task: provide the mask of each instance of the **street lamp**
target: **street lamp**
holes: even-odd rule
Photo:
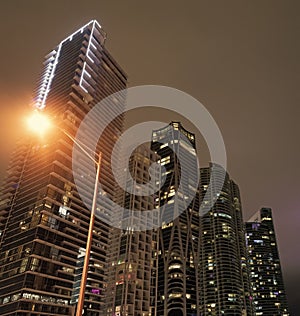
[[[51,123],[47,116],[43,115],[40,111],[35,110],[26,120],[27,126],[31,131],[40,136],[43,136],[46,131],[51,127]]]
[[[88,233],[86,247],[86,252],[84,260],[82,275],[80,286],[80,290],[78,300],[76,312],[76,316],[82,316],[86,286],[90,256],[95,218],[97,202],[97,198],[99,183],[99,178],[101,165],[102,153],[100,152],[98,156],[98,160],[95,160],[84,148],[76,139],[64,130],[59,127],[57,127],[70,139],[95,163],[97,168],[95,181],[94,186],[92,205],[90,217]],[[27,119],[27,123],[30,129],[41,136],[45,133],[46,130],[50,128],[52,125],[49,119],[39,111],[34,111],[33,115]]]
[[[86,246],[86,254],[84,260],[82,275],[80,289],[77,306],[76,312],[76,316],[82,316],[83,307],[84,303],[85,292],[87,279],[89,262],[92,243],[92,239],[95,217],[97,200],[97,196],[99,183],[99,179],[101,163],[102,156],[101,151],[98,156],[98,161],[93,160],[95,163],[97,167],[96,177],[95,180],[93,196],[90,218],[88,234]],[[90,155],[89,156],[91,159]]]

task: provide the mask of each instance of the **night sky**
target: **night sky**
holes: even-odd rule
[[[245,220],[263,206],[273,208],[276,229],[288,298],[292,316],[300,315],[300,254],[299,250],[300,232],[299,192],[300,172],[300,148],[299,143],[300,127],[299,58],[300,2],[287,0],[215,1],[130,1],[57,1],[10,0],[0,2],[0,20],[1,55],[0,62],[0,100],[1,112],[0,121],[1,175],[5,169],[16,139],[23,133],[23,118],[28,108],[46,53],[68,35],[91,19],[97,19],[107,33],[106,45],[114,57],[129,75],[129,86],[148,84],[166,85],[185,91],[200,101],[213,115],[223,135],[227,150],[229,174],[239,184],[242,196]],[[139,111],[128,116],[128,125],[148,119],[170,121],[179,118],[171,113]],[[199,141],[197,147],[201,165],[205,166],[209,160],[206,147],[198,135]],[[192,126],[182,118],[185,127],[194,131]]]

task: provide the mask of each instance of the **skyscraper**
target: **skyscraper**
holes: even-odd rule
[[[252,286],[254,309],[255,307],[255,315],[289,315],[286,294],[284,286],[279,255],[273,221],[272,214],[272,210],[269,208],[263,208],[253,216],[246,224],[247,240],[247,244],[249,256],[250,270],[250,277]]]
[[[126,87],[126,75],[104,46],[105,34],[100,25],[94,19],[66,38],[45,57],[44,66],[38,85],[33,106],[49,115],[58,127],[56,131],[52,131],[42,140],[28,137],[21,142],[14,152],[3,189],[1,193],[0,217],[1,239],[0,270],[0,315],[73,315],[77,301],[88,228],[90,212],[82,201],[76,189],[72,173],[72,140],[83,117],[94,105],[107,96]],[[109,231],[109,226],[96,217],[84,306],[86,315],[99,315],[103,292],[106,286],[105,269]],[[114,199],[115,186],[110,167],[110,155],[115,141],[121,132],[123,125],[123,117],[118,117],[107,128],[100,139],[96,149],[102,153],[101,174],[101,183],[107,195]],[[116,101],[111,107],[111,111],[117,108],[123,110],[123,103]],[[85,165],[81,164],[82,179],[88,181]],[[86,195],[92,195],[92,186],[86,189]],[[109,214],[109,205],[103,212]],[[103,124],[100,117],[98,124]]]
[[[150,182],[150,175],[148,171],[152,163],[158,160],[157,155],[150,150],[149,146],[143,145],[135,149],[131,156],[128,168],[126,174],[126,182],[125,191],[119,191],[119,199],[118,203],[128,210],[134,210],[133,215],[126,211],[122,214],[120,219],[126,229],[115,228],[111,230],[110,245],[108,285],[106,293],[106,306],[107,316],[117,315],[137,316],[135,315],[153,316],[157,315],[155,309],[157,281],[157,230],[153,229],[145,229],[157,225],[157,219],[155,215],[153,217],[156,202],[152,195],[144,196],[136,195],[137,186]],[[160,170],[157,170],[152,176],[155,183],[160,180]],[[135,180],[136,185],[132,185]],[[152,211],[144,215],[148,211]]]
[[[249,278],[248,274],[247,257],[245,239],[245,231],[242,216],[241,201],[238,186],[232,181],[226,172],[225,179],[221,192],[215,192],[215,184],[221,181],[225,172],[223,168],[215,164],[210,164],[209,167],[200,169],[201,199],[201,203],[210,203],[212,198],[217,195],[217,199],[212,208],[200,218],[200,244],[199,275],[200,289],[199,293],[200,299],[200,307],[201,315],[252,315],[252,309]],[[213,185],[209,186],[211,180]]]
[[[160,190],[157,200],[161,209],[162,226],[158,231],[159,239],[158,261],[157,302],[157,315],[178,316],[194,316],[199,315],[198,301],[199,289],[198,274],[199,252],[199,202],[198,181],[197,177],[198,171],[196,156],[195,136],[183,128],[181,124],[177,122],[172,122],[167,126],[159,130],[154,131],[152,137],[151,149],[155,151],[160,157],[159,163],[164,169],[161,177],[165,177],[165,181]],[[185,161],[189,167],[184,173],[182,172]],[[194,196],[190,204],[186,202],[191,195]]]

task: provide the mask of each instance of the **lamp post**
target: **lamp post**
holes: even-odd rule
[[[98,160],[95,160],[82,146],[77,140],[64,130],[60,128],[60,130],[78,146],[96,165],[97,169],[96,170],[96,174],[94,186],[93,191],[93,197],[89,225],[87,240],[86,245],[86,250],[84,260],[82,275],[80,285],[80,289],[77,306],[76,311],[76,316],[82,316],[83,311],[85,294],[87,279],[89,263],[92,243],[95,218],[97,203],[97,197],[99,185],[99,179],[101,164],[102,155],[101,151],[98,155]]]
[[[90,255],[92,243],[93,233],[95,218],[97,203],[97,197],[99,185],[99,179],[101,164],[102,155],[101,151],[98,155],[98,160],[95,160],[83,147],[78,141],[63,129],[59,128],[64,134],[74,142],[74,144],[78,146],[97,166],[96,173],[95,181],[93,191],[93,197],[89,225],[87,240],[86,245],[86,249],[80,286],[80,290],[78,300],[76,311],[76,316],[82,316],[83,311],[85,294],[87,279]]]
[[[98,188],[99,184],[99,179],[101,163],[102,155],[100,151],[98,158],[98,161],[94,163],[96,163],[97,169],[94,187],[93,197],[90,218],[88,234],[86,246],[86,254],[84,260],[82,275],[80,289],[77,306],[76,312],[76,316],[82,316],[83,307],[84,303],[85,292],[87,279],[88,271],[92,241],[93,230],[94,226],[95,216],[97,201]]]
[[[85,294],[87,279],[90,256],[91,249],[93,236],[93,232],[94,226],[97,203],[97,197],[99,185],[99,178],[101,165],[102,153],[100,152],[98,156],[98,160],[95,160],[83,147],[76,139],[64,130],[62,128],[58,127],[65,135],[69,138],[95,163],[97,168],[96,172],[96,176],[93,191],[93,197],[89,225],[87,240],[86,245],[86,252],[85,254],[79,294],[76,312],[76,316],[82,316],[83,311]],[[43,135],[44,131],[51,125],[49,119],[38,111],[35,111],[33,115],[29,119],[27,122],[31,130],[38,134]]]

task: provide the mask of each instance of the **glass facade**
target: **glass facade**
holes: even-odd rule
[[[217,195],[217,199],[212,208],[200,218],[200,252],[199,269],[200,275],[199,279],[200,285],[200,307],[201,315],[253,315],[252,309],[245,240],[245,231],[242,218],[241,201],[238,187],[229,177],[223,168],[215,164],[210,164],[209,167],[200,169],[201,197],[202,203],[207,203]],[[225,172],[225,181],[221,192],[214,192],[215,185],[208,186],[211,180],[213,185],[223,178]],[[211,189],[211,193],[206,191]]]
[[[120,229],[116,228],[111,230],[109,264],[110,266],[108,280],[106,316],[117,315],[121,315],[134,316],[138,315],[151,316],[157,315],[155,309],[156,295],[155,290],[157,286],[157,230],[153,229],[141,229],[157,224],[157,218],[155,215],[155,206],[157,203],[153,195],[145,196],[135,195],[139,185],[149,183],[150,179],[150,175],[148,171],[152,163],[158,160],[157,155],[149,149],[149,146],[143,145],[135,149],[131,156],[128,168],[126,172],[126,181],[125,192],[120,190],[118,203],[128,210],[133,210],[134,214],[130,214],[126,211],[122,214],[120,219],[128,229]],[[151,175],[155,183],[160,182],[160,169]],[[134,230],[134,227],[140,227],[140,230]],[[147,216],[142,215],[147,211]]]
[[[161,208],[162,227],[158,229],[159,248],[158,253],[157,310],[157,315],[180,316],[180,315],[193,316],[199,315],[198,297],[199,293],[198,271],[199,257],[199,197],[197,176],[198,172],[198,167],[196,159],[196,155],[195,138],[193,134],[184,129],[180,123],[176,122],[172,122],[167,127],[153,132],[151,147],[160,157],[160,164],[164,169],[161,175],[165,177],[165,181],[161,188],[159,196],[157,199]],[[181,174],[181,168],[184,162],[185,159],[190,168]],[[195,195],[191,203],[187,205],[186,201],[190,194]],[[174,200],[175,192],[179,193]],[[180,183],[184,185],[181,189],[179,186]]]
[[[73,142],[64,132],[74,137],[81,121],[87,112],[97,103],[105,97],[126,87],[126,75],[114,60],[104,46],[105,34],[97,21],[91,21],[63,41],[45,57],[44,67],[36,90],[35,107],[45,112],[60,128],[50,133],[42,140],[32,137],[20,141],[13,155],[6,180],[1,193],[0,218],[1,234],[0,273],[0,315],[73,315],[76,308],[88,229],[90,212],[81,200],[74,184],[72,173],[72,150]],[[104,291],[107,285],[105,275],[109,230],[108,225],[96,218],[94,231],[85,301],[85,315],[99,315]],[[107,166],[110,162],[110,153],[117,138],[123,127],[123,118],[119,117],[106,130],[100,140],[97,149],[102,152],[101,183],[107,194],[113,198],[115,187],[111,171]],[[88,177],[82,165],[82,177]],[[123,102],[113,105],[123,109]],[[85,194],[92,194],[93,185]],[[110,210],[108,206],[105,210],[109,215]]]
[[[250,222],[246,223],[247,240],[250,268],[250,276],[253,294],[253,300],[255,311],[255,315],[289,315],[286,295],[283,280],[280,261],[272,215],[272,210],[269,208],[262,208],[259,212],[254,215]]]

